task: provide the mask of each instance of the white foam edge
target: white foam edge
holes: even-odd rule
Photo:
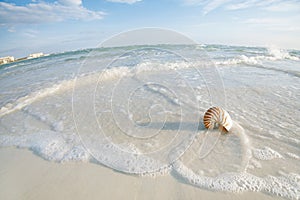
[[[266,146],[260,149],[258,148],[253,148],[252,153],[253,151],[253,155],[256,159],[263,160],[272,160],[276,158],[283,158],[283,156],[281,154],[269,147]]]
[[[224,191],[237,193],[246,192],[244,191],[264,192],[292,199],[299,199],[300,195],[300,185],[299,181],[300,176],[297,174],[289,174],[286,176],[267,176],[263,178],[255,176],[251,174],[244,172],[230,172],[221,174],[215,177],[211,177],[203,176],[197,174],[187,167],[180,161],[176,161],[173,165],[173,172],[177,177],[182,179],[186,182],[192,185],[200,188],[207,189],[215,191]]]
[[[32,151],[37,155],[48,161],[60,162],[73,161],[87,162],[91,159],[90,155],[83,146],[78,139],[79,139],[76,134],[64,135],[58,132],[53,131],[49,130],[44,130],[39,132],[31,134],[21,135],[16,134],[4,135],[0,135],[0,147],[12,147],[23,148],[28,149]]]
[[[244,64],[255,65],[262,64],[262,61],[274,61],[287,59],[291,60],[298,61],[300,60],[300,58],[295,56],[291,56],[289,53],[282,50],[276,49],[271,49],[267,51],[269,51],[269,55],[249,56],[244,55],[240,55],[235,58],[227,59],[229,60],[219,61],[215,62],[216,65],[231,65]]]
[[[91,162],[103,165],[124,173],[133,174],[144,176],[149,176],[164,175],[170,172],[170,163],[164,162],[163,163],[139,152],[139,150],[134,145],[129,143],[115,144],[106,139],[97,137],[91,137],[91,141],[96,142],[96,146],[91,145],[87,146],[77,134],[65,134],[49,130],[45,130],[35,133],[19,135],[21,134],[12,134],[0,135],[0,147],[14,147],[31,150],[33,153],[46,160],[59,163],[70,162],[74,161],[79,162]]]

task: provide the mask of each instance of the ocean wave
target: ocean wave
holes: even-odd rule
[[[107,68],[101,71],[92,72],[84,74],[80,74],[77,78],[76,82],[77,81],[81,84],[87,84],[87,82],[92,82],[96,83],[100,81],[111,81],[122,78],[127,77],[132,77],[139,74],[144,73],[153,73],[165,71],[170,71],[182,70],[192,68],[197,69],[208,66],[212,66],[212,63],[205,63],[202,61],[188,62],[184,61],[166,62],[159,62],[145,61],[135,65],[134,67],[130,66],[122,66]],[[74,86],[74,79],[70,79],[59,82],[48,88],[43,88],[25,96],[19,98],[13,102],[8,103],[0,108],[0,117],[20,109],[24,107],[29,105],[37,100],[54,94],[57,92],[67,90]],[[272,57],[261,56],[251,57],[243,56],[239,59],[235,59],[221,62],[216,62],[217,65],[225,65],[244,63],[251,64],[258,68],[276,71],[285,73],[300,77],[300,73],[296,71],[279,69],[277,68],[265,67],[262,65],[258,65],[260,60],[265,59],[265,58],[270,59],[293,58],[295,61],[297,57],[292,57],[285,53],[283,53],[276,57],[272,56]],[[279,53],[273,49],[272,51],[274,55],[278,55]]]
[[[300,59],[300,58],[294,55],[289,55],[291,54],[287,51],[275,48],[269,48],[265,54],[265,55],[250,56],[244,55],[240,55],[235,58],[233,58],[221,61],[216,61],[215,64],[218,65],[235,65],[239,64],[256,65],[262,65],[264,61],[275,61],[288,59],[287,60],[299,61]]]
[[[112,81],[116,79],[127,77],[131,77],[138,74],[147,72],[151,73],[153,72],[157,72],[169,70],[175,70],[188,68],[193,67],[198,67],[195,65],[190,63],[184,62],[169,62],[165,63],[153,62],[143,62],[134,67],[128,67],[124,66],[109,68],[103,70],[99,72],[93,72],[89,73],[81,74],[76,78],[76,84],[86,84],[97,83],[97,81]],[[31,104],[36,101],[48,96],[54,95],[58,92],[69,90],[73,88],[75,79],[74,78],[69,80],[64,80],[53,85],[53,86],[46,88],[42,88],[34,92],[28,94],[19,98],[13,102],[8,103],[0,108],[0,117],[13,112],[21,109]]]
[[[88,74],[81,74],[80,77],[86,77],[91,75],[98,78],[96,79],[99,81],[108,81],[120,78],[127,77],[132,77],[139,74],[144,73],[153,73],[167,71],[174,71],[182,69],[192,68],[196,68],[200,66],[201,65],[197,63],[179,62],[164,62],[166,63],[154,62],[146,61],[135,65],[134,67],[130,66],[120,66],[103,69],[102,71]]]
[[[51,87],[42,89],[39,90],[22,97],[19,98],[15,101],[11,103],[8,103],[0,108],[0,117],[9,114],[13,112],[21,109],[31,104],[36,101],[48,96],[52,95],[58,92],[59,91],[63,91],[71,88],[73,81],[71,80],[69,81],[63,81],[60,83],[55,84]]]

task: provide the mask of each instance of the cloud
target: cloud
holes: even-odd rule
[[[205,15],[210,12],[232,0],[183,0],[186,5],[191,6],[201,6],[202,8],[202,13]]]
[[[290,12],[295,11],[300,12],[300,1],[283,1],[276,4],[273,4],[265,8],[267,11],[280,12]]]
[[[15,27],[10,27],[6,30],[11,33],[15,33],[16,31]]]
[[[28,38],[36,38],[38,36],[39,32],[37,30],[29,29],[24,31],[23,30],[22,35]]]
[[[249,1],[238,2],[234,1],[226,7],[227,10],[238,10],[250,8],[259,8],[267,11],[276,12],[285,12],[296,11],[300,11],[300,1],[296,0],[270,0],[266,1],[256,0],[247,0]]]
[[[209,1],[209,3],[204,6],[203,10],[203,14],[205,15],[213,10],[214,10],[224,4],[230,1],[231,0],[212,0],[214,1]]]
[[[201,6],[202,8],[202,13],[205,15],[214,10],[221,7],[225,10],[239,10],[251,8],[257,8],[262,9],[273,12],[277,12],[282,11],[280,12],[289,11],[300,11],[300,1],[298,0],[270,0],[266,1],[256,0],[183,0],[186,5],[195,6]]]
[[[96,11],[92,11],[87,9],[82,6],[82,0],[59,0],[58,2],[50,3],[42,2],[34,3],[36,2],[30,3],[24,6],[20,6],[10,3],[0,2],[0,24],[4,25],[27,24],[36,24],[48,22],[58,22],[68,20],[93,20],[102,19],[105,14],[104,12]]]
[[[59,0],[59,1],[62,5],[73,6],[81,6],[82,4],[82,0]]]
[[[134,4],[134,3],[142,1],[143,0],[105,0],[110,2],[121,3]]]
[[[257,7],[258,5],[261,1],[255,0],[249,0],[251,1],[235,2],[230,2],[232,3],[227,6],[226,7],[227,10],[237,10],[244,9],[252,7]]]

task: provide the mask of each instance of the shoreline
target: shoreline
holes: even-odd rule
[[[262,199],[266,200],[271,199],[282,199],[279,197],[254,192],[236,193],[210,191],[195,187],[185,183],[171,175],[152,177],[141,177],[117,172],[109,168],[97,164],[76,162],[58,163],[47,161],[35,155],[31,151],[24,149],[10,148],[0,148],[0,157],[1,161],[0,170],[0,199],[72,199],[76,200],[83,199],[175,199],[197,199],[201,198],[208,199],[218,199],[222,200],[231,199]]]

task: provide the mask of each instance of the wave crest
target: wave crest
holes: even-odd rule
[[[236,65],[240,64],[253,65],[259,65],[263,64],[264,61],[273,61],[286,60],[284,59],[295,61],[299,61],[300,59],[300,58],[296,56],[290,55],[288,51],[272,47],[270,48],[268,48],[266,53],[263,55],[252,56],[242,55],[237,56],[237,57],[221,61],[218,61],[214,63],[217,65]]]

